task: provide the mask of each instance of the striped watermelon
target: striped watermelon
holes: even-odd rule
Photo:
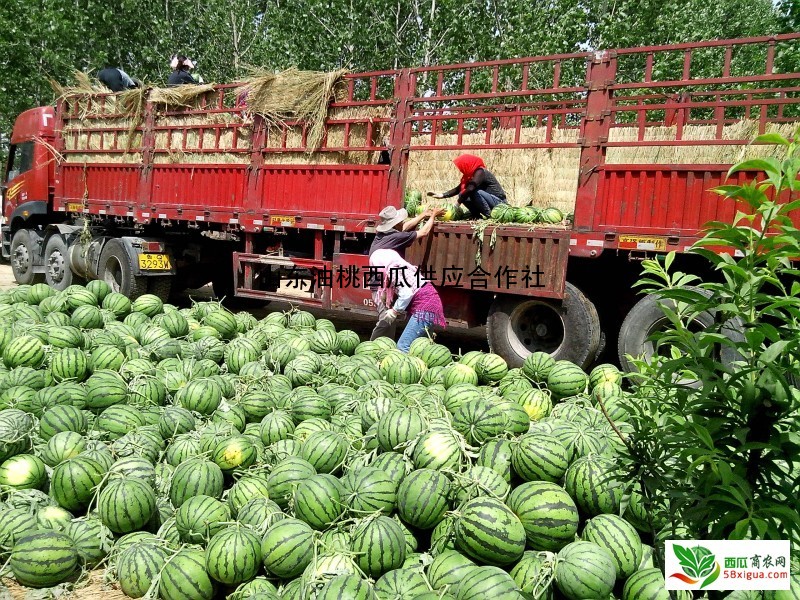
[[[315,529],[324,530],[342,516],[345,506],[341,498],[342,486],[335,478],[324,474],[309,477],[299,482],[294,492],[294,498],[293,505],[295,516]]]
[[[379,596],[376,596],[371,583],[356,574],[341,574],[335,576],[328,580],[313,593],[316,600],[338,600],[342,599],[355,600],[378,600]]]
[[[88,422],[86,413],[75,407],[70,405],[58,405],[46,410],[45,410],[39,422],[39,435],[45,440],[49,440],[58,433],[63,432],[75,432],[81,434],[85,434],[88,428]]]
[[[569,466],[570,455],[566,447],[554,436],[538,433],[530,433],[520,437],[512,443],[512,452],[511,461],[514,471],[525,481],[542,481],[557,482],[561,480]]]
[[[124,594],[132,598],[141,598],[145,595],[158,575],[164,567],[168,556],[166,550],[151,541],[135,542],[121,551],[116,563],[116,570],[118,582]]]
[[[128,393],[127,384],[119,373],[109,370],[101,370],[92,374],[86,382],[86,399],[85,404],[86,408],[98,412],[110,406],[126,402]]]
[[[337,347],[340,353],[347,356],[352,356],[354,353],[360,342],[358,334],[350,330],[342,330],[337,333]]]
[[[140,457],[127,457],[119,460],[108,470],[108,479],[125,479],[130,478],[142,481],[155,489],[156,481],[156,469],[152,463],[145,459]]]
[[[584,541],[576,541],[565,546],[558,553],[555,571],[555,579],[556,585],[561,593],[570,600],[605,600],[613,590],[616,577],[615,565],[611,554],[605,549],[593,543]]]
[[[564,487],[584,514],[591,516],[602,514],[617,514],[622,497],[622,483],[614,477],[614,461],[606,456],[590,454],[574,461],[567,471],[564,478]]]
[[[62,462],[75,457],[85,450],[86,446],[86,440],[80,433],[69,431],[57,433],[50,438],[45,446],[40,452],[40,456],[45,463],[51,467],[55,467]]]
[[[351,551],[357,555],[355,559],[360,569],[369,576],[376,578],[387,572],[402,566],[406,555],[406,544],[403,530],[399,523],[393,519],[385,516],[365,519],[355,525],[352,532],[351,545]]]
[[[341,480],[345,490],[345,501],[351,514],[358,516],[369,515],[379,511],[386,515],[390,514],[395,507],[397,499],[397,484],[388,474],[374,467],[363,467],[350,470]]]
[[[283,509],[287,507],[290,499],[293,495],[294,489],[301,480],[316,474],[313,466],[307,461],[299,457],[291,456],[286,458],[274,467],[268,478],[269,497],[273,500]]]
[[[53,377],[56,382],[67,380],[83,381],[87,377],[89,368],[88,361],[86,356],[83,351],[77,348],[64,348],[53,354],[51,358],[50,367]]]
[[[47,482],[47,475],[45,463],[39,457],[29,454],[19,454],[5,460],[0,466],[0,486],[18,489],[40,489],[44,487]]]
[[[412,598],[416,600],[422,595],[432,591],[420,569],[416,568],[402,568],[387,572],[376,581],[375,586],[375,592],[379,598]]]
[[[521,590],[525,593],[533,595],[535,590],[540,590],[549,572],[545,565],[548,557],[546,553],[540,552],[526,551],[520,561],[516,563],[509,573]]]
[[[476,371],[478,375],[480,383],[484,384],[497,382],[504,378],[508,372],[508,364],[503,358],[496,354],[488,353],[483,355],[477,365]]]
[[[41,506],[37,509],[36,518],[39,529],[48,529],[62,532],[75,516],[61,507],[48,505],[49,506]],[[24,490],[21,492],[33,492],[39,490]]]
[[[381,449],[386,452],[403,447],[417,437],[426,427],[425,419],[417,411],[404,408],[398,408],[383,414],[378,421],[377,434],[377,440]]]
[[[253,579],[259,570],[262,562],[261,549],[261,539],[246,527],[230,526],[215,534],[210,540],[206,549],[206,566],[208,574],[215,580],[226,585],[236,585]]]
[[[237,516],[237,520],[240,524],[249,526],[261,535],[270,527],[275,523],[287,517],[281,510],[279,506],[269,499],[262,497],[256,497],[244,504],[239,510]]]
[[[224,480],[223,473],[219,466],[212,462],[201,458],[196,458],[180,464],[176,469],[173,475],[169,493],[170,500],[175,508],[180,508],[189,498],[200,495],[208,496],[219,499],[222,495]]]
[[[50,494],[59,505],[67,510],[76,511],[82,510],[89,506],[95,495],[96,488],[102,480],[105,470],[99,462],[87,456],[77,456],[60,463],[53,471],[51,479]]]
[[[145,375],[136,378],[129,383],[128,398],[130,404],[139,407],[148,407],[163,406],[167,403],[168,392],[165,384],[159,378]]]
[[[556,398],[563,398],[575,395],[584,392],[587,386],[588,378],[586,374],[578,365],[566,360],[558,360],[549,373],[547,379],[547,387]]]
[[[550,354],[543,352],[534,352],[525,358],[522,367],[523,372],[528,378],[537,383],[546,383],[551,370],[555,366],[556,361]]]
[[[100,310],[97,306],[89,305],[83,305],[77,307],[72,313],[70,321],[71,325],[80,329],[101,329],[104,325],[102,314]]]
[[[203,325],[213,327],[221,335],[223,339],[232,339],[238,332],[237,322],[234,314],[220,306],[206,315],[202,321]]]
[[[113,534],[98,518],[87,517],[74,520],[65,527],[64,531],[72,540],[83,564],[91,568],[96,566],[105,559],[113,543]]]
[[[177,511],[175,515],[177,530],[183,542],[193,544],[205,544],[218,532],[222,530],[227,522],[231,520],[230,512],[226,504],[209,496],[197,495],[186,500]]]
[[[455,496],[456,506],[480,496],[488,496],[505,500],[510,492],[510,487],[500,474],[488,467],[474,465],[469,467],[465,473],[459,475],[455,480]]]
[[[255,446],[253,442],[248,436],[239,435],[237,436],[232,436],[218,443],[211,454],[212,461],[217,464],[224,473],[230,473],[236,469],[246,469],[255,463],[257,456]]]
[[[415,467],[419,469],[425,468],[438,469],[457,469],[462,460],[462,446],[454,431],[447,430],[431,430],[419,437],[413,451],[412,457]]]
[[[170,406],[165,409],[159,418],[158,425],[159,432],[163,439],[168,439],[193,430],[196,425],[196,420],[190,411],[182,407]]]
[[[207,416],[213,413],[218,407],[222,400],[222,392],[219,386],[215,381],[208,379],[197,379],[190,382],[179,391],[177,395],[178,403],[183,407],[191,411],[197,412],[203,415]]]
[[[502,476],[506,482],[510,482],[512,474],[512,465],[513,445],[509,440],[496,439],[490,440],[481,447],[476,461],[476,465],[490,468]]]
[[[601,384],[607,382],[619,385],[622,381],[622,374],[617,367],[611,364],[600,364],[593,368],[588,377],[588,385],[590,390],[593,390]]]
[[[115,371],[119,371],[125,361],[125,357],[124,353],[114,346],[108,345],[102,345],[93,350],[89,358],[88,364],[89,368],[92,372],[105,369]]]
[[[255,474],[251,475],[246,475],[237,480],[231,487],[228,492],[227,499],[228,506],[233,517],[236,517],[241,507],[251,500],[259,497],[268,498],[268,485],[266,477],[260,475]]]
[[[98,501],[98,512],[101,519],[106,526],[114,532],[121,534],[142,529],[150,520],[156,512],[156,498],[153,489],[141,480],[136,479],[112,480],[100,494]]]
[[[45,357],[44,346],[42,342],[33,336],[27,335],[22,335],[11,340],[5,347],[3,353],[3,361],[6,367],[11,368],[26,366],[34,368],[38,368],[43,362]]]
[[[458,362],[460,363],[454,363],[446,367],[443,376],[443,386],[447,389],[458,383],[470,383],[474,385],[478,385],[478,375],[473,368],[465,364]]]
[[[295,425],[291,416],[287,411],[281,410],[274,410],[264,416],[260,424],[260,436],[263,443],[267,445],[283,440],[289,439],[295,429]]]
[[[456,586],[454,592],[457,600],[482,600],[490,598],[500,600],[520,599],[519,588],[516,583],[506,571],[494,566],[483,566],[474,568],[466,572],[463,578]]]
[[[508,498],[507,504],[520,520],[524,528],[530,549],[538,550],[557,551],[573,539],[578,530],[579,516],[575,503],[565,490],[554,483],[544,482],[528,482],[514,488]]]
[[[545,390],[535,388],[523,392],[515,398],[516,402],[521,405],[528,415],[531,421],[538,421],[548,416],[552,409],[552,402],[549,392]]]
[[[205,555],[201,550],[186,548],[169,558],[162,570],[159,582],[158,593],[160,600],[211,600],[214,596],[214,586],[206,570]]]
[[[42,588],[51,587],[68,580],[78,568],[79,560],[79,555],[71,538],[63,533],[52,531],[42,531],[28,534],[20,538],[14,546],[9,561],[9,565],[17,581],[24,586],[35,588]]]
[[[587,521],[581,536],[585,540],[596,544],[608,550],[614,561],[617,579],[625,579],[634,573],[641,563],[643,550],[640,538],[634,527],[617,515],[609,514],[601,514]]]
[[[48,333],[48,342],[51,347],[60,349],[67,348],[80,348],[84,346],[84,335],[79,329],[70,325],[60,326],[51,328]]]
[[[110,311],[118,318],[124,318],[131,312],[132,305],[129,299],[121,293],[115,292],[111,292],[103,298],[102,304],[102,308]]]
[[[468,443],[475,445],[480,445],[490,439],[499,435],[507,429],[507,421],[506,414],[499,406],[484,399],[475,399],[462,404],[453,414],[452,422],[455,429],[465,437]]]
[[[451,490],[451,485],[447,476],[438,471],[430,469],[419,469],[412,472],[402,480],[397,491],[397,504],[398,512],[405,523],[420,529],[430,529],[436,526],[441,520],[449,507],[449,498]]]
[[[428,567],[427,577],[434,590],[440,591],[448,587],[452,588],[456,587],[466,574],[477,566],[468,558],[456,550],[445,550],[435,556]]]
[[[131,307],[131,311],[141,313],[151,318],[163,311],[163,302],[159,297],[152,294],[144,294],[133,300]]]
[[[110,294],[112,290],[108,283],[102,280],[92,280],[87,283],[85,287],[88,291],[92,293],[97,298],[98,302],[102,302],[108,294]]]
[[[468,555],[482,563],[499,566],[511,564],[520,558],[524,552],[526,541],[526,532],[520,519],[501,501],[486,497],[480,497],[468,502],[458,509],[459,514],[456,524],[456,546]]]
[[[287,518],[279,521],[271,526],[266,532],[263,539],[261,549],[263,563],[267,572],[275,576],[287,579],[300,575],[311,562],[313,558],[313,531],[311,527],[299,519]]]
[[[664,573],[659,568],[648,568],[635,571],[626,581],[622,593],[622,600],[670,600],[670,593],[665,589]]]
[[[128,432],[144,425],[145,424],[140,410],[132,406],[125,404],[119,404],[107,408],[100,413],[95,421],[95,427],[105,439],[113,440],[117,440]]]
[[[343,435],[330,431],[320,431],[311,434],[305,439],[301,452],[301,457],[312,465],[317,473],[333,473],[341,467],[347,457],[349,446],[347,441]]]
[[[260,576],[237,587],[233,594],[228,597],[232,600],[242,600],[259,598],[261,600],[280,600],[276,586],[264,577]]]

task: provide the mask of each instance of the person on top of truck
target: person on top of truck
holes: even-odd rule
[[[138,87],[138,83],[127,74],[122,69],[113,67],[108,65],[97,73],[97,79],[110,90],[115,93]]]
[[[381,321],[389,325],[393,324],[401,312],[407,311],[409,318],[406,326],[397,344],[398,349],[407,354],[413,341],[429,333],[433,326],[446,326],[443,307],[440,297],[432,283],[421,276],[417,268],[406,261],[394,250],[380,249],[370,255],[369,264],[372,271],[378,274],[381,281],[376,292],[379,306],[389,307],[383,314]]]
[[[461,182],[455,188],[443,193],[436,193],[429,190],[428,195],[440,199],[453,197],[458,195],[458,203],[463,205],[470,211],[472,218],[489,217],[492,210],[497,205],[506,202],[506,194],[493,174],[489,171],[481,158],[470,154],[462,154],[452,161],[462,174]]]
[[[170,87],[181,85],[195,85],[199,82],[188,72],[195,67],[194,62],[189,59],[184,55],[173,55],[171,63],[172,72],[168,79],[167,86]]]
[[[437,209],[427,210],[421,214],[411,219],[407,219],[407,210],[390,206],[383,209],[379,215],[380,222],[376,228],[377,232],[369,250],[370,256],[377,250],[385,249],[394,250],[403,258],[405,257],[405,249],[418,239],[427,236],[432,229],[436,217],[443,213],[445,209]],[[371,341],[384,336],[394,339],[396,331],[395,320],[387,321],[384,317],[389,307],[381,304],[376,285],[372,285],[373,295],[373,303],[378,307],[379,319],[370,337]],[[420,230],[415,230],[418,224],[426,217],[431,217]]]

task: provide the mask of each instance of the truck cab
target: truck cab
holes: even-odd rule
[[[2,243],[1,250],[4,258],[9,259],[16,278],[29,283],[43,279],[43,267],[41,257],[42,226],[48,223],[48,208],[51,197],[55,158],[50,150],[54,137],[55,110],[51,107],[39,107],[24,112],[17,118],[12,131],[8,158],[2,182]]]

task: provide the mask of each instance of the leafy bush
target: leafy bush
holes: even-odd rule
[[[800,477],[800,392],[795,386],[800,379],[800,273],[794,261],[800,258],[800,232],[789,216],[800,209],[800,144],[770,133],[755,141],[784,145],[787,158],[743,161],[730,169],[729,176],[742,171],[759,171],[765,174],[741,185],[727,185],[714,190],[726,202],[736,202],[738,212],[733,223],[712,222],[692,251],[711,261],[720,281],[706,282],[691,274],[673,271],[674,254],[645,262],[640,287],[659,296],[670,326],[655,337],[657,356],[648,363],[634,360],[639,370],[633,377],[635,390],[627,403],[631,415],[625,455],[626,481],[633,481],[631,492],[640,496],[654,537],[661,540],[678,536],[693,539],[791,539],[795,548],[800,541],[800,522],[796,508]],[[713,316],[713,324],[698,331],[692,321],[705,310]]]

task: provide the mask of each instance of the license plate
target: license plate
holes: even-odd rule
[[[67,212],[81,212],[83,209],[83,205],[80,203],[68,203],[67,206]]]
[[[172,269],[168,254],[143,253],[138,255],[139,268],[142,270],[169,270]]]
[[[666,238],[647,236],[621,235],[619,239],[619,247],[622,249],[634,249],[639,250],[662,251],[666,251]]]

